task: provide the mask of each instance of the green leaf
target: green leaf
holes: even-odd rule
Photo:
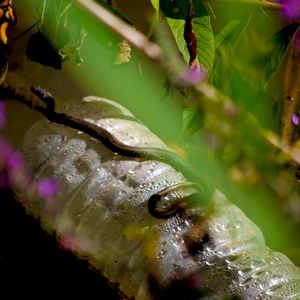
[[[252,16],[252,14],[244,18],[234,20],[227,24],[223,29],[215,38],[215,61],[213,75],[212,80],[212,84],[223,91],[223,92],[227,93],[230,88],[230,84],[232,73],[232,59],[236,45],[238,41],[245,29],[247,27]]]
[[[154,7],[155,11],[154,19],[157,23],[159,19],[159,0],[151,0],[152,6]]]
[[[243,102],[243,103],[247,109],[253,109],[263,96],[268,82],[277,71],[291,41],[299,26],[299,24],[292,24],[283,28],[272,36],[261,49],[252,60],[249,65],[249,69],[242,68],[235,73],[232,82],[232,99]]]
[[[283,28],[272,36],[270,40],[269,40],[258,54],[252,61],[251,64],[255,71],[259,72],[264,87],[267,83],[277,71],[283,57],[291,41],[299,26],[299,24],[292,24]]]
[[[203,118],[204,116],[202,108],[197,100],[198,95],[194,94],[190,94],[188,97],[184,99],[183,104],[183,109],[182,107],[183,113],[182,135],[182,136],[185,141],[187,141],[193,137],[194,133],[195,133],[202,127],[204,123],[204,119]]]
[[[160,10],[159,4],[159,0],[151,0],[152,5],[155,10],[155,12],[153,18],[151,22],[151,26],[148,33],[147,34],[147,38],[150,40],[157,27],[157,25],[159,21],[159,8]]]
[[[236,45],[240,37],[244,31],[246,27],[247,27],[252,16],[252,14],[248,16],[247,17],[234,20],[227,24],[222,30],[215,38],[215,48],[217,52],[220,47],[225,47],[229,50],[228,52],[231,57],[233,53]]]
[[[200,2],[194,2],[193,5],[194,5],[195,13],[193,25],[194,25],[194,31],[197,41],[197,56],[198,62],[204,66],[207,70],[209,75],[212,71],[214,60],[214,40],[213,33],[210,22],[210,17],[204,5]],[[190,4],[190,0],[180,0],[172,2],[170,1],[160,0],[160,7],[166,18],[179,49],[183,56],[186,62],[188,63],[190,59],[185,40],[184,39],[184,26]]]

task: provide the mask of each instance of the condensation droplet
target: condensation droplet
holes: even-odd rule
[[[187,258],[189,255],[190,254],[186,251],[182,251],[181,254],[182,259],[183,258]]]
[[[120,204],[118,208],[119,211],[121,212],[125,212],[127,210],[127,206],[128,207],[126,202],[124,202]]]

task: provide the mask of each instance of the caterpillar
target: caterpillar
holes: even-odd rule
[[[47,232],[54,233],[59,240],[68,239],[72,242],[71,250],[79,257],[87,260],[88,264],[119,289],[122,298],[137,299],[300,299],[300,271],[285,255],[271,250],[266,246],[260,229],[248,219],[242,211],[230,202],[219,190],[212,188],[206,193],[205,180],[192,183],[185,163],[179,165],[167,159],[171,150],[124,107],[108,99],[90,96],[80,101],[68,102],[57,109],[58,113],[75,121],[80,120],[87,126],[99,131],[101,136],[106,133],[109,142],[117,141],[117,147],[113,151],[98,139],[77,128],[43,120],[36,123],[27,131],[22,149],[28,164],[36,179],[46,177],[55,178],[60,184],[60,191],[48,200],[27,199],[24,204],[29,212],[39,219]],[[123,155],[121,149],[126,148],[135,150],[133,155]],[[138,147],[149,153],[144,157],[139,154]],[[155,153],[163,155],[155,159]]]

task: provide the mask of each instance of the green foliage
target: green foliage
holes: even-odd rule
[[[199,97],[196,96],[198,95],[192,95],[188,98],[185,98],[183,102],[182,109],[183,120],[182,129],[182,136],[185,141],[189,141],[198,130],[202,127],[204,123],[203,116],[203,110],[198,101],[199,101]]]
[[[277,32],[259,49],[258,53],[254,53],[252,60],[242,65],[236,71],[231,83],[231,95],[232,99],[243,103],[246,108],[250,110],[253,110],[263,96],[267,86],[267,84],[277,71],[289,45],[299,26],[298,24],[292,24],[283,28]]]
[[[194,5],[195,12],[194,21],[194,31],[197,41],[197,54],[198,62],[202,65],[207,69],[208,73],[211,73],[213,67],[214,59],[214,40],[213,33],[210,22],[210,16],[207,11],[204,5],[200,2],[196,2]],[[185,21],[187,17],[190,2],[185,0],[173,1],[175,2],[167,1],[161,1],[160,5],[169,25],[179,49],[183,56],[186,62],[188,63],[190,59],[186,43],[184,39],[184,29]]]
[[[226,93],[230,90],[229,84],[232,73],[232,59],[234,55],[234,51],[238,41],[243,33],[245,29],[248,25],[253,14],[250,14],[249,16],[238,19],[232,21],[224,27],[220,33],[215,37],[215,61],[213,74],[212,79],[212,84],[221,90]]]
[[[262,79],[263,84],[266,85],[271,78],[276,73],[284,55],[293,37],[298,29],[299,24],[292,24],[283,28],[279,31],[274,34],[265,44],[261,50],[254,58],[251,63],[251,65],[255,70],[258,74],[259,78]]]
[[[235,54],[235,49],[237,44],[250,22],[253,12],[243,17],[231,21],[214,37],[212,29],[210,25],[210,17],[203,4],[198,2],[194,3],[195,9],[195,17],[193,21],[193,28],[197,41],[197,54],[198,62],[206,68],[208,72],[207,81],[217,88],[224,94],[241,103],[249,110],[253,110],[264,94],[267,84],[270,79],[277,71],[291,40],[298,28],[297,24],[288,25],[275,34],[257,51],[253,50],[254,54],[251,55],[251,59],[243,58],[236,59]],[[190,1],[181,0],[179,1],[161,1],[160,5],[169,25],[179,49],[185,60],[188,64],[190,58],[184,38],[184,27]],[[193,134],[202,128],[205,111],[201,108],[202,103],[201,99],[197,103],[194,96],[190,96],[185,101],[183,105],[183,135]]]
[[[154,17],[155,21],[158,21],[159,17],[159,11],[160,7],[159,4],[159,0],[151,0],[151,3],[155,10],[155,15]]]

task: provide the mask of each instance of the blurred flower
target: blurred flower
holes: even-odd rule
[[[237,113],[237,107],[234,105],[235,104],[229,101],[225,101],[224,104],[225,111],[227,114],[227,115],[231,117],[236,115]]]
[[[56,193],[58,192],[59,188],[58,182],[57,181],[53,179],[44,178],[38,180],[37,186],[40,197],[44,198],[42,199],[47,199],[51,197]]]
[[[3,136],[0,135],[0,170],[3,169],[7,169],[7,170],[19,168],[23,166],[24,165],[24,161],[23,156],[19,152],[14,149],[10,142],[6,140]]]
[[[26,191],[28,189],[30,182],[30,176],[24,167],[24,160],[22,154],[15,150],[11,143],[2,136],[0,134],[0,187],[2,188],[4,187],[14,189],[22,190]]]
[[[300,15],[300,9],[299,11],[300,5],[300,0],[279,0],[279,3],[282,4],[282,7],[280,11],[280,14],[283,19],[287,21],[292,21],[298,19]]]
[[[24,161],[23,157],[20,152],[14,151],[16,152],[12,152],[7,161],[7,167],[12,169],[16,169],[20,168],[24,166]]]
[[[15,190],[19,194],[25,197],[35,197],[38,195],[43,198],[47,199],[55,194],[58,190],[58,183],[51,179],[42,179],[35,183],[30,174],[25,167],[25,161],[21,153],[16,150],[13,146],[4,136],[0,135],[0,188],[7,188]],[[5,111],[5,106],[4,101],[0,100],[0,130],[4,125],[6,120]]]
[[[181,86],[192,85],[197,84],[205,80],[207,74],[207,70],[201,65],[197,63],[193,64],[192,64],[188,70],[184,71],[180,78],[176,84],[179,86]]]
[[[5,112],[5,108],[4,101],[0,100],[0,129],[3,128],[6,122]]]
[[[292,116],[292,120],[293,124],[298,125],[299,121],[299,119],[294,113]]]
[[[192,84],[196,84],[203,81],[205,78],[207,74],[207,72],[205,68],[199,64],[193,64],[188,71],[185,76],[186,82]]]
[[[32,187],[36,190],[31,176],[25,167],[24,159],[21,153],[15,150],[11,143],[2,136],[0,134],[0,188],[7,188],[17,190],[21,195],[26,195]],[[56,190],[53,184],[52,189],[48,182],[48,190],[47,187],[47,182],[42,185],[42,190],[45,192],[41,194],[39,188],[34,194],[40,194],[43,198],[53,194]]]

